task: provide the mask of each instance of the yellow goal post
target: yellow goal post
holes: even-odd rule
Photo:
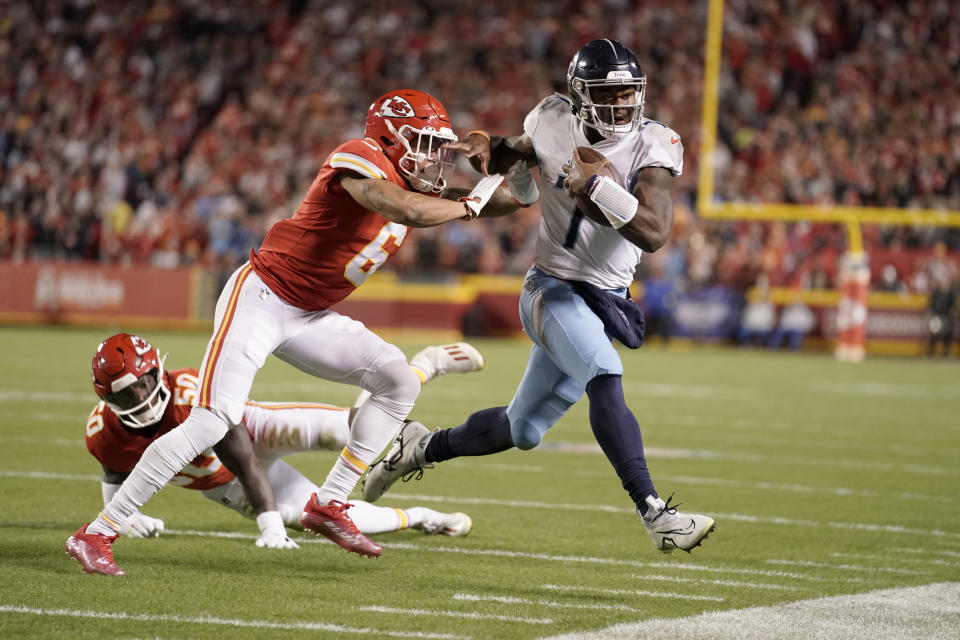
[[[699,161],[697,211],[701,217],[719,219],[747,219],[793,221],[833,222],[846,224],[848,232],[859,228],[859,224],[910,225],[960,227],[960,210],[907,209],[874,207],[856,207],[836,205],[805,205],[745,202],[718,202],[714,201],[715,167],[714,163],[717,140],[720,66],[721,68],[724,0],[708,0],[702,115],[702,130]],[[859,239],[859,233],[855,238],[849,237],[851,251]]]

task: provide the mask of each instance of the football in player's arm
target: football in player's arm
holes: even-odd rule
[[[666,125],[643,117],[646,78],[635,55],[618,41],[603,39],[589,42],[578,51],[567,68],[568,95],[549,95],[526,115],[522,134],[503,138],[478,131],[447,147],[464,155],[483,174],[507,173],[507,187],[518,202],[525,205],[539,199],[541,214],[535,258],[522,287],[519,306],[522,327],[533,343],[525,372],[509,405],[475,411],[459,426],[431,431],[412,422],[403,426],[390,451],[364,476],[363,497],[375,501],[400,477],[457,457],[493,454],[514,447],[526,450],[538,446],[550,428],[584,395],[588,396],[590,426],[657,549],[664,552],[696,548],[716,526],[712,517],[681,512],[658,496],[648,469],[638,421],[626,403],[622,381],[623,361],[612,343],[613,337],[632,349],[641,346],[644,325],[641,311],[627,296],[643,251],[657,251],[668,239],[673,219],[670,179],[681,174],[683,163],[681,137]],[[541,194],[529,174],[532,166],[539,166]]]
[[[671,192],[673,176],[669,170],[658,166],[648,166],[639,170],[633,190],[629,192],[620,185],[616,185],[625,197],[626,209],[622,215],[628,220],[617,228],[620,234],[644,251],[653,252],[662,247],[669,238],[674,216]],[[463,141],[447,145],[452,149],[461,153],[470,160],[473,167],[486,175],[499,173],[508,174],[508,187],[516,183],[510,179],[510,173],[522,170],[530,181],[529,168],[536,166],[539,162],[530,137],[526,134],[510,137],[496,136],[477,131],[469,134]],[[564,184],[572,199],[578,194],[584,194],[590,179],[597,174],[597,167],[580,161],[579,156],[573,155],[562,168],[567,174]],[[604,101],[633,100],[633,88],[607,90],[613,97],[601,94],[598,99]],[[537,199],[533,197],[527,206]]]

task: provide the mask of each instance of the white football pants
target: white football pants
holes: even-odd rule
[[[106,525],[119,533],[129,517],[193,458],[222,439],[230,425],[239,424],[255,376],[271,353],[301,370],[326,380],[359,386],[372,394],[357,412],[347,443],[318,493],[321,503],[331,500],[345,501],[362,474],[389,444],[412,408],[420,389],[420,378],[410,369],[403,353],[356,321],[330,310],[306,311],[289,304],[274,294],[248,263],[236,270],[224,287],[216,307],[213,338],[209,342],[200,373],[199,402],[184,423],[152,443],[90,530]]]

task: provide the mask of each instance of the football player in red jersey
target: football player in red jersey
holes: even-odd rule
[[[508,189],[484,178],[473,191],[445,189],[444,171],[451,165],[452,154],[443,146],[457,140],[445,108],[433,97],[416,90],[396,90],[375,99],[367,113],[365,139],[350,140],[336,148],[327,159],[294,215],[273,225],[259,250],[230,277],[218,301],[212,335],[200,370],[198,402],[182,425],[152,442],[126,480],[93,522],[79,529],[67,543],[87,545],[93,552],[73,554],[87,570],[103,573],[117,572],[110,546],[134,512],[198,454],[220,441],[232,429],[241,429],[242,412],[255,376],[270,353],[313,376],[361,387],[372,394],[356,413],[348,440],[332,470],[301,516],[304,527],[327,537],[349,551],[375,557],[383,550],[360,533],[348,514],[346,500],[362,474],[391,441],[412,408],[423,382],[409,367],[401,351],[359,323],[330,309],[354,290],[398,249],[410,227],[424,227],[478,215],[504,215],[518,208]]]
[[[256,546],[272,548],[296,548],[296,544],[287,537],[284,526],[299,526],[302,509],[318,487],[280,458],[291,453],[312,450],[337,450],[348,440],[350,417],[356,410],[315,403],[264,403],[247,401],[242,420],[247,437],[229,437],[197,456],[171,480],[171,484],[200,491],[204,496],[257,521],[262,533]],[[120,333],[100,343],[91,365],[94,388],[100,400],[87,420],[85,436],[87,449],[102,464],[104,475],[101,489],[107,504],[150,443],[184,422],[198,394],[198,370],[191,368],[166,370],[158,351],[141,336]],[[352,517],[361,531],[369,535],[409,528],[452,536],[467,535],[473,525],[468,515],[460,513],[441,513],[420,506],[407,509],[383,508],[357,500]],[[483,357],[468,343],[427,347],[414,356],[410,364],[428,380],[451,372],[466,373],[483,367]],[[164,522],[136,511],[128,521],[123,534],[132,537],[156,537],[164,531]],[[239,475],[235,476],[220,460],[219,453]]]

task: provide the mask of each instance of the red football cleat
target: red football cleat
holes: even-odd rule
[[[348,551],[369,557],[379,557],[382,552],[382,547],[370,540],[361,533],[345,511],[354,505],[334,500],[325,505],[321,505],[318,501],[317,494],[313,493],[305,508],[300,519],[301,524],[305,529],[326,537]]]
[[[97,573],[107,575],[124,576],[125,572],[119,569],[114,562],[111,546],[118,536],[107,536],[100,534],[86,534],[85,530],[89,523],[80,527],[67,541],[65,545],[66,553],[78,561],[85,573]]]

